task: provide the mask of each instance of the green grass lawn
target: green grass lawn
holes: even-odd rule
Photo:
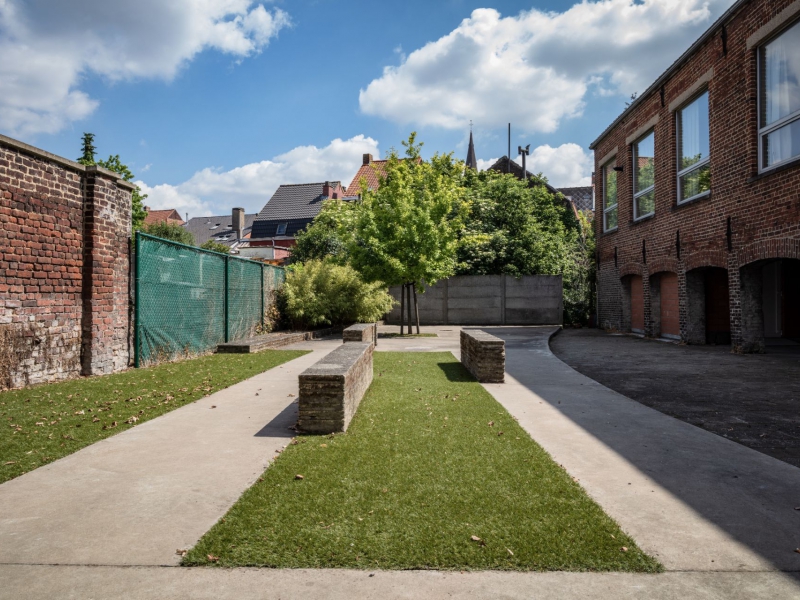
[[[110,375],[78,379],[17,390],[0,392],[0,483],[6,481],[78,450],[99,440],[110,436],[305,354],[301,351],[268,350],[255,354],[229,354],[213,355]]]
[[[298,437],[184,558],[184,565],[381,568],[390,569],[616,570],[653,572],[662,569],[654,559],[644,554],[579,486],[460,365],[450,353],[375,353],[375,378],[346,434]]]

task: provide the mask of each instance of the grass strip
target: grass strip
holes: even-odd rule
[[[330,436],[302,436],[295,439],[258,480],[184,558],[184,565],[257,566],[310,568],[329,567],[400,569],[462,569],[631,571],[652,572],[662,569],[657,561],[643,553],[634,542],[520,426],[508,412],[472,378],[450,353],[384,353],[375,353],[375,377],[347,433]]]
[[[267,350],[256,354],[220,354],[103,376],[76,379],[68,381],[0,392],[0,483],[4,482],[115,434],[303,355],[306,351]]]

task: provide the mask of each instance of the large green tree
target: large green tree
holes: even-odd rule
[[[119,155],[109,155],[108,159],[104,160],[96,160],[96,148],[94,144],[95,135],[91,133],[84,133],[82,137],[82,154],[77,162],[87,166],[96,165],[119,174],[123,180],[130,182],[134,179],[134,175],[127,165],[122,162]],[[142,194],[139,187],[135,186],[132,195],[131,209],[132,231],[134,232],[142,228],[147,214],[143,203],[147,196],[146,194]]]
[[[348,247],[352,240],[354,224],[359,206],[355,201],[331,200],[323,201],[323,207],[312,223],[296,235],[296,245],[292,250],[292,263],[302,263],[312,260],[332,259],[339,264],[346,264],[349,258]]]
[[[390,285],[402,285],[410,314],[410,294],[413,293],[415,308],[418,286],[430,285],[454,273],[456,264],[457,233],[459,228],[459,209],[463,192],[461,181],[462,164],[453,159],[452,154],[436,155],[428,162],[422,161],[420,155],[421,143],[416,143],[416,134],[412,133],[404,144],[406,157],[402,161],[393,148],[389,155],[385,174],[376,190],[362,190],[362,200],[355,212],[353,235],[348,245],[349,262],[369,281],[382,281]],[[418,313],[416,319],[419,332]]]

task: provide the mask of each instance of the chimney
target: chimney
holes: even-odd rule
[[[151,210],[150,206],[145,206],[143,207],[146,212],[150,212]]]
[[[243,234],[243,230],[245,226],[245,209],[238,207],[232,209],[232,222],[231,226],[235,233],[237,239],[242,239]]]
[[[373,161],[373,156],[370,154],[363,154],[363,165],[368,165],[372,163]]]

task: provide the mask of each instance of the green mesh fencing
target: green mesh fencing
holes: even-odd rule
[[[284,282],[284,270],[252,261],[203,250],[137,232],[136,251],[135,300],[135,366],[151,365],[180,356],[186,356],[211,351],[220,343],[246,338],[259,332],[263,323],[265,310],[274,297],[273,292]]]

